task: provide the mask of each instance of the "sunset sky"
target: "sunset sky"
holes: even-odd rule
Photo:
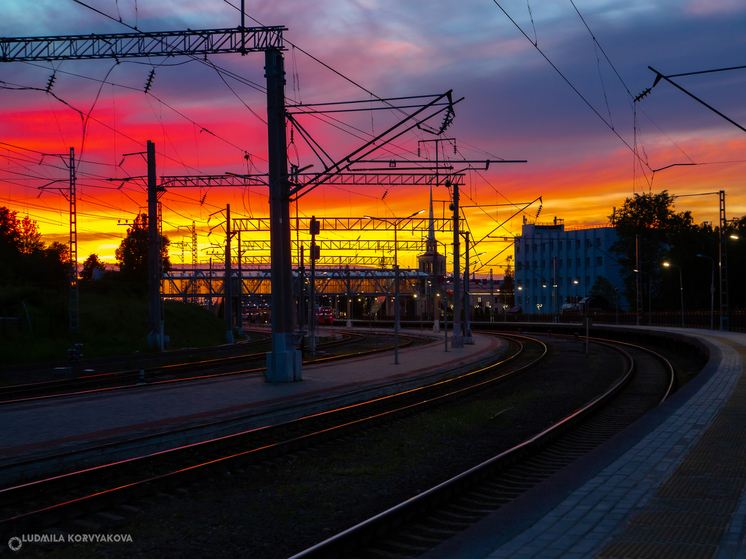
[[[488,171],[469,172],[461,200],[466,216],[475,237],[482,237],[533,199],[543,197],[538,223],[564,218],[566,226],[601,224],[633,193],[667,190],[676,195],[727,191],[727,217],[746,215],[746,134],[663,80],[638,104],[632,99],[655,82],[650,66],[667,75],[746,65],[746,3],[736,0],[571,0],[440,1],[340,0],[265,2],[246,0],[247,25],[284,25],[287,102],[369,101],[361,107],[380,107],[368,91],[381,98],[437,94],[453,89],[457,116],[443,136],[457,140],[440,155],[451,160],[528,160],[525,164],[492,164]],[[106,180],[147,174],[144,158],[125,154],[144,151],[147,139],[156,143],[158,176],[265,172],[267,152],[265,77],[263,54],[209,56],[216,68],[185,57],[0,64],[0,203],[38,221],[45,241],[68,241],[68,202],[54,187],[63,187],[69,173],[59,156],[74,147],[78,159],[78,260],[95,252],[109,264],[129,222],[146,203],[146,193],[138,184]],[[240,21],[237,0],[164,1],[92,0],[84,3],[110,18],[72,0],[27,2],[4,0],[0,9],[0,37],[18,37],[113,33],[237,27]],[[211,245],[220,243],[218,212],[230,203],[233,217],[263,217],[269,213],[265,186],[235,189],[172,189],[163,196],[164,231],[175,244],[187,238],[186,226],[195,221],[199,233],[200,261],[208,260]],[[336,217],[405,216],[428,206],[427,187],[321,187],[300,200],[299,214]],[[301,121],[330,156],[340,158],[401,118],[395,111],[368,111],[328,115],[336,120],[300,116]],[[731,119],[746,127],[746,69],[672,79]],[[404,135],[376,155],[382,159],[417,159],[418,141],[436,137],[419,131]],[[717,196],[679,198],[676,210],[693,210],[696,222],[718,219]],[[292,163],[321,169],[321,164],[296,132],[288,156]],[[523,218],[534,221],[540,206],[536,202],[495,231],[494,235],[518,235]],[[504,242],[485,242],[477,248],[485,262],[507,247]],[[433,192],[438,217],[449,192],[442,186]],[[320,239],[356,238],[361,234],[323,231]],[[487,265],[500,274],[510,248]],[[402,267],[415,265],[414,253],[399,254]],[[421,159],[435,159],[432,147],[421,150]],[[148,94],[143,89],[153,67],[156,72]],[[173,246],[172,262],[181,263],[181,248]],[[51,96],[46,91],[51,74],[57,70]],[[364,238],[383,238],[381,232]]]

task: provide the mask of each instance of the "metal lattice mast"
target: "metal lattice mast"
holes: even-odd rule
[[[163,292],[164,264],[164,260],[162,256],[163,230],[162,207],[162,203],[158,200],[157,207],[157,216],[158,234],[157,238],[158,256],[158,296],[161,321],[164,322],[165,314]]]
[[[70,221],[69,244],[69,256],[70,266],[69,270],[70,314],[69,329],[72,331],[79,330],[79,300],[78,281],[77,258],[77,219],[76,196],[76,174],[74,148],[70,147],[69,168],[70,177],[69,184],[69,203]]]
[[[720,219],[719,238],[719,262],[720,284],[720,330],[725,331],[729,330],[728,287],[727,252],[725,229],[727,224],[725,210],[725,191],[721,190],[719,193],[719,215]]]
[[[198,265],[198,247],[196,225],[194,220],[192,223],[191,237],[192,241],[191,245],[192,259],[192,266],[195,271]],[[191,292],[195,295],[198,293],[198,284],[196,280],[192,284]]]

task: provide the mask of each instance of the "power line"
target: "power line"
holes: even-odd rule
[[[497,0],[492,0],[498,7],[521,33],[534,47],[541,55],[581,99],[604,123],[635,156],[635,157],[640,158],[636,152],[618,132],[614,128],[593,106],[581,93],[537,45],[533,43],[523,30],[503,8]],[[648,164],[640,159],[644,164],[650,168]]]

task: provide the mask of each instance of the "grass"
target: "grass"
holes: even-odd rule
[[[147,291],[142,287],[116,282],[108,282],[89,288],[81,287],[79,297],[79,330],[73,333],[69,332],[69,303],[66,296],[57,291],[23,286],[6,287],[2,289],[2,298],[25,302],[25,309],[19,304],[22,332],[5,332],[0,338],[1,365],[17,365],[67,360],[67,350],[77,343],[82,343],[84,358],[114,356],[153,351],[148,345],[146,319],[149,313]],[[206,309],[194,304],[166,301],[164,307],[164,330],[169,339],[169,348],[202,347],[225,343],[225,322]],[[30,320],[32,332],[29,331],[26,309]]]

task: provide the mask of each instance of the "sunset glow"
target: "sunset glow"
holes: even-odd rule
[[[746,215],[746,134],[663,80],[638,104],[631,99],[653,84],[655,77],[648,65],[667,75],[742,65],[746,6],[740,3],[676,2],[576,2],[597,43],[570,3],[556,1],[533,7],[533,26],[524,1],[500,3],[527,35],[528,41],[493,2],[415,3],[380,1],[350,3],[326,0],[308,4],[246,1],[246,13],[267,25],[285,25],[288,105],[360,100],[366,112],[297,116],[299,122],[334,160],[342,157],[401,119],[403,112],[371,110],[381,106],[369,92],[383,98],[454,92],[456,118],[443,137],[456,139],[456,147],[445,141],[439,160],[492,160],[488,171],[468,171],[460,199],[473,237],[518,235],[523,220],[546,222],[559,217],[568,226],[601,224],[635,192],[667,190],[676,195],[727,191],[727,217]],[[0,64],[0,204],[38,220],[45,243],[68,241],[67,155],[72,147],[78,160],[78,260],[94,252],[109,265],[130,220],[147,205],[143,181],[125,180],[146,175],[146,162],[141,154],[148,140],[156,143],[158,176],[267,172],[267,141],[263,54],[211,55],[209,63],[184,57]],[[197,225],[201,263],[221,244],[220,213],[230,203],[232,218],[268,216],[267,187],[234,188],[170,189],[163,197],[163,231],[171,240],[172,263],[181,264],[181,242],[192,239],[186,228]],[[428,207],[428,187],[337,187],[326,185],[299,200],[298,216],[404,216]],[[198,3],[154,2],[114,2],[98,0],[89,5],[137,29],[154,31],[237,27],[240,15],[230,4],[213,0]],[[28,2],[6,1],[0,31],[2,37],[131,32],[130,28],[75,3]],[[746,126],[745,69],[673,79],[733,120]],[[371,156],[383,160],[418,160],[418,141],[436,137],[415,129]],[[679,198],[676,211],[692,210],[697,222],[718,220],[716,196]],[[288,127],[289,163],[324,168],[298,132]],[[486,240],[478,249],[493,261],[480,273],[503,273],[507,242]],[[434,191],[436,217],[446,215],[449,193],[442,185]],[[322,231],[321,239],[357,239],[361,232]],[[399,260],[402,267],[416,266],[415,253],[402,253]],[[419,160],[435,159],[432,144],[421,145]],[[577,90],[577,94],[529,41],[533,41]],[[526,164],[499,164],[498,159],[527,159]],[[156,69],[149,92],[143,92],[152,69]],[[403,231],[399,239],[415,239],[414,233]],[[300,49],[337,71],[331,72]],[[451,243],[447,233],[438,240]]]

